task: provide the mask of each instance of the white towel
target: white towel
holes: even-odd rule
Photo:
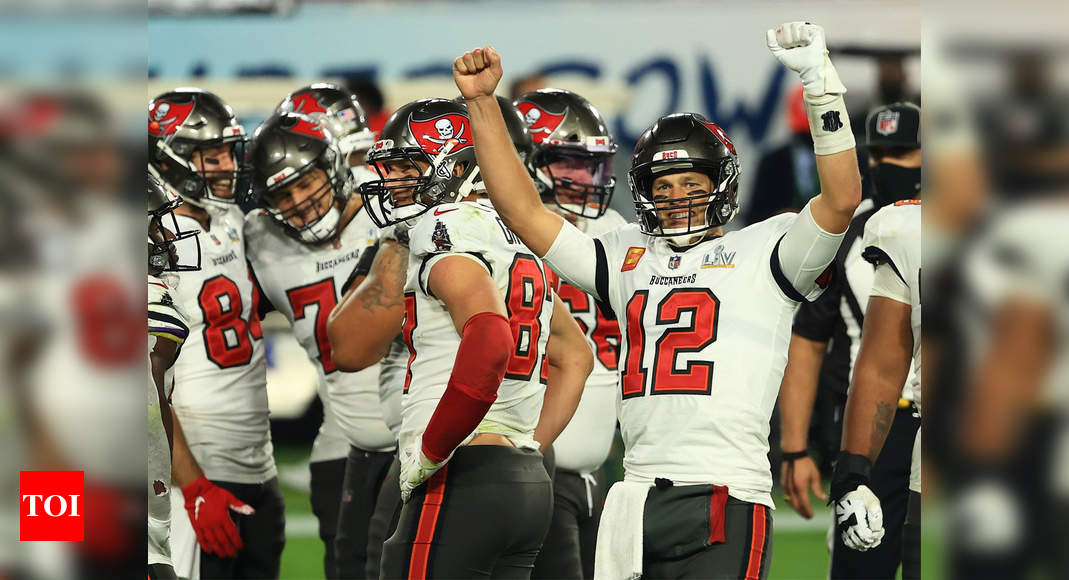
[[[614,484],[608,492],[600,522],[596,545],[594,576],[595,580],[636,580],[642,577],[643,549],[643,522],[644,506],[651,484],[631,481],[621,481]]]

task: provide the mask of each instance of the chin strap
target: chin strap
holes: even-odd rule
[[[327,240],[335,234],[340,220],[340,212],[336,206],[332,205],[328,211],[313,224],[300,232],[300,237],[307,242],[319,242]]]
[[[479,175],[479,167],[476,165],[470,175],[461,185],[458,189],[456,201],[458,201],[464,198],[470,193],[485,193],[486,191],[485,183],[480,180],[477,184],[476,181]]]

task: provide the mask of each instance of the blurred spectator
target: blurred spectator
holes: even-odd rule
[[[1065,119],[1068,91],[1055,74],[1065,48],[1041,44],[1037,37],[1059,42],[1064,38],[1064,19],[1051,19],[1049,7],[1043,6],[1045,18],[1002,22],[997,43],[970,30],[947,33],[925,46],[924,86],[928,100],[926,132],[939,147],[926,147],[925,192],[933,202],[924,207],[924,298],[929,304],[924,322],[924,359],[938,363],[924,370],[933,379],[925,396],[925,416],[926,503],[938,482],[947,493],[949,578],[1069,578],[1069,557],[1061,530],[1069,505],[1069,275],[1065,230],[1069,220],[1069,139]],[[972,3],[967,10],[952,9],[946,13],[946,24],[979,26],[966,17],[985,18]],[[1028,14],[1028,6],[1014,6],[1014,15]],[[989,195],[985,183],[989,177],[994,185]],[[1003,86],[989,82],[1000,74]],[[936,59],[942,49],[950,56]]]
[[[984,137],[986,153],[991,163],[996,188],[1001,195],[1018,198],[1063,189],[1069,182],[1069,95],[1052,91],[1050,55],[1042,48],[1027,49],[1015,48],[1003,57],[1008,86],[1004,96],[990,100],[982,106],[981,124],[986,130]]]
[[[385,107],[385,102],[383,94],[379,86],[375,81],[365,78],[349,78],[345,83],[347,88],[355,94],[359,103],[363,108],[367,117],[368,125],[372,132],[377,136],[393,111]]]
[[[886,54],[878,58],[878,87],[877,104],[888,104],[907,100],[917,100],[915,94],[906,94],[909,90],[908,79],[904,67],[904,54]]]
[[[509,99],[514,101],[521,96],[529,92],[548,87],[548,82],[545,76],[536,73],[516,78],[509,86]]]
[[[803,88],[799,86],[788,93],[784,103],[790,136],[785,144],[763,155],[758,163],[754,185],[745,213],[745,222],[749,224],[756,223],[777,214],[789,211],[797,212],[820,190],[812,139],[803,100]]]

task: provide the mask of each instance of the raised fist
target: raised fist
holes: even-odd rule
[[[462,95],[465,99],[474,99],[487,96],[492,96],[502,76],[501,60],[499,55],[494,48],[487,46],[466,53],[454,60],[453,73],[456,84]]]

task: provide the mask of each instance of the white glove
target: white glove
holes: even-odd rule
[[[835,503],[835,513],[837,526],[842,535],[843,542],[848,547],[858,551],[866,551],[879,545],[885,533],[883,526],[883,515],[879,498],[866,485],[860,485],[854,490],[845,494],[840,500]]]
[[[402,501],[407,502],[413,490],[426,481],[444,465],[448,458],[444,461],[436,463],[426,457],[422,450],[422,442],[421,438],[414,441],[411,446],[401,451],[400,464],[400,488]]]
[[[766,33],[767,46],[774,56],[786,67],[799,74],[807,95],[817,97],[827,94],[844,94],[846,90],[828,56],[823,27],[805,22],[789,22],[776,29],[769,29]]]

